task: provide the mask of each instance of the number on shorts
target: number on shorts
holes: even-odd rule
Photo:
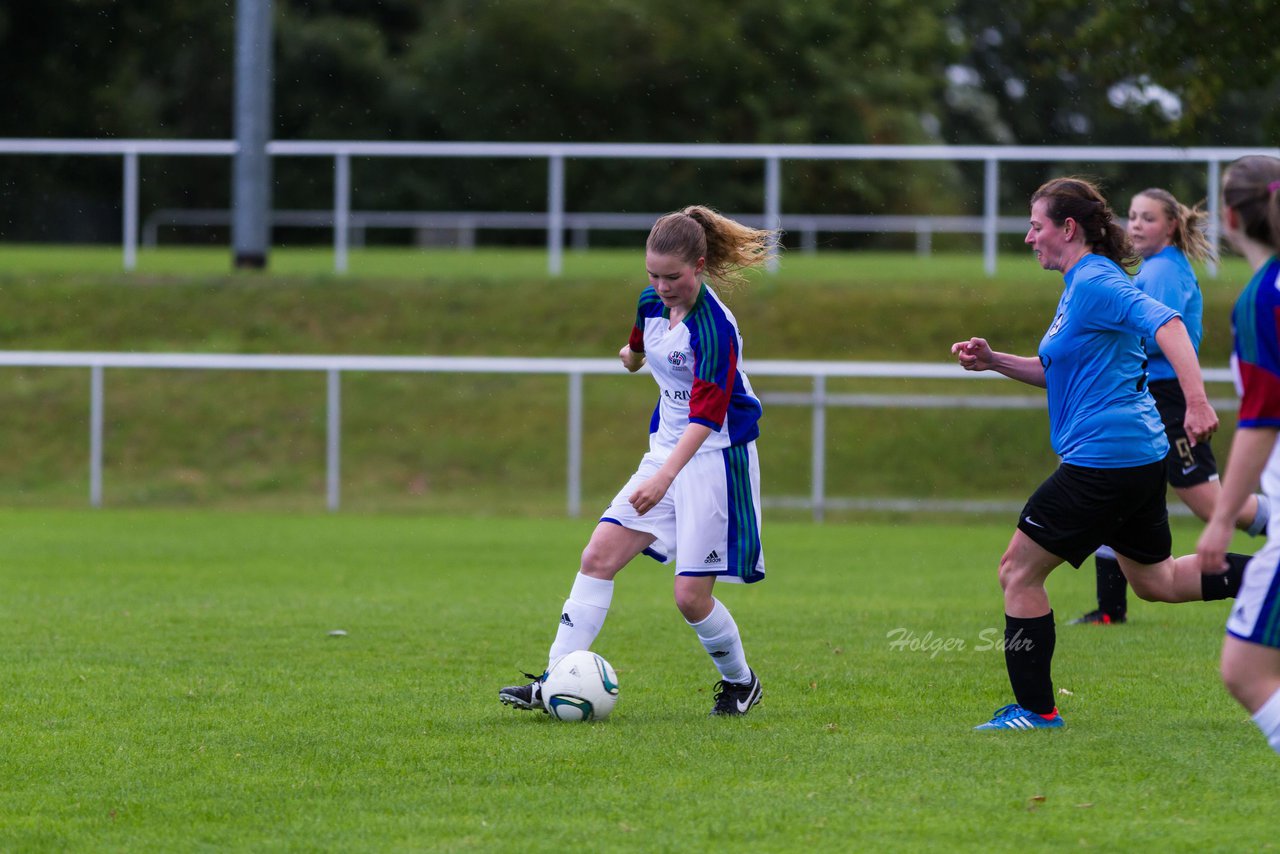
[[[1174,446],[1182,462],[1184,468],[1189,468],[1196,465],[1196,461],[1191,447],[1186,437],[1180,437],[1175,440]]]

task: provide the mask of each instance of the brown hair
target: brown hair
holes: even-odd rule
[[[1215,254],[1206,234],[1208,215],[1200,204],[1190,208],[1180,203],[1169,191],[1159,188],[1148,188],[1137,194],[1151,199],[1160,204],[1167,218],[1174,222],[1175,226],[1170,239],[1172,244],[1193,260],[1201,261],[1213,259]]]
[[[1249,155],[1236,160],[1227,168],[1223,181],[1222,201],[1240,215],[1244,231],[1247,236],[1280,251],[1280,159],[1265,155]]]
[[[777,256],[779,231],[747,227],[704,206],[690,206],[659,218],[651,230],[646,243],[646,250],[651,253],[676,257],[693,266],[699,258],[705,258],[706,277],[719,287],[738,285],[743,279],[741,270],[759,265]]]
[[[1042,199],[1047,200],[1046,214],[1059,227],[1069,218],[1073,219],[1083,230],[1085,241],[1093,252],[1112,260],[1123,268],[1135,266],[1141,260],[1134,251],[1126,231],[1115,219],[1114,213],[1097,187],[1088,180],[1074,177],[1063,177],[1050,180],[1041,186],[1031,197],[1032,204]]]

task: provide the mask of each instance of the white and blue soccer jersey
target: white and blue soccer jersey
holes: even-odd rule
[[[1240,399],[1239,428],[1280,429],[1280,260],[1273,258],[1254,275],[1234,306],[1232,317],[1234,346],[1231,362]],[[1269,526],[1267,544],[1255,555],[1246,568],[1243,582],[1227,624],[1228,633],[1245,640],[1280,649],[1280,522],[1274,516]],[[1262,491],[1275,502],[1280,496],[1280,442],[1276,442],[1261,475]]]
[[[1146,384],[1144,338],[1153,339],[1157,330],[1180,313],[1142,293],[1114,261],[1089,253],[1065,275],[1065,286],[1052,324],[1040,342],[1039,356],[1046,378],[1052,447],[1065,463],[1091,468],[1122,468],[1140,466],[1163,460],[1170,450],[1162,422]]]
[[[601,520],[653,535],[654,540],[645,553],[663,563],[674,563],[677,576],[712,576],[728,581],[751,583],[764,579],[764,556],[761,542],[760,473],[755,441],[762,409],[741,366],[742,340],[734,316],[704,283],[690,313],[672,328],[669,313],[651,286],[641,294],[628,346],[635,352],[643,352],[661,394],[650,425],[650,448],[633,477],[613,499]],[[690,423],[704,424],[713,430],[656,506],[641,516],[630,503],[630,495],[662,466]]]
[[[650,449],[672,451],[689,423],[704,424],[713,430],[699,450],[699,454],[747,444],[757,438],[762,407],[741,367],[742,340],[735,317],[710,288],[702,284],[696,303],[687,316],[672,328],[669,313],[652,287],[644,289],[638,301],[637,316],[628,344],[633,351],[645,353],[648,366],[661,391],[650,424]]]
[[[1168,246],[1160,252],[1145,260],[1133,283],[1147,295],[1180,313],[1194,348],[1198,354],[1203,331],[1202,321],[1203,311],[1202,294],[1192,267],[1182,251],[1174,246]],[[1149,358],[1148,372],[1150,381],[1176,380],[1176,373],[1153,338],[1148,338],[1145,342]]]

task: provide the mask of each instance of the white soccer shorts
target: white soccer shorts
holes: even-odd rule
[[[661,502],[641,517],[628,502],[629,496],[661,467],[668,454],[647,452],[635,473],[617,495],[600,520],[654,535],[655,540],[644,553],[665,564],[674,563],[677,576],[715,576],[726,581],[751,583],[764,578],[764,561],[760,535],[761,526],[759,465],[755,442],[744,445],[698,453],[682,470]]]
[[[1280,539],[1271,535],[1264,546],[1247,564],[1242,584],[1227,622],[1227,632],[1234,637],[1280,649]]]

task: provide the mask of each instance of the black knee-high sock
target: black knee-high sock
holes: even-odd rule
[[[1024,708],[1039,714],[1047,715],[1054,711],[1055,705],[1051,674],[1051,663],[1056,640],[1056,633],[1053,611],[1045,615],[1032,618],[1018,618],[1006,615],[1005,646],[1006,665],[1016,701]]]
[[[1124,617],[1127,612],[1127,581],[1121,570],[1116,559],[1095,555],[1097,598],[1099,609],[1104,613],[1112,617]]]
[[[1231,553],[1226,553],[1228,568],[1225,572],[1213,574],[1201,574],[1202,596],[1205,601],[1210,601],[1233,598],[1237,595],[1242,582],[1245,567],[1252,556]]]

